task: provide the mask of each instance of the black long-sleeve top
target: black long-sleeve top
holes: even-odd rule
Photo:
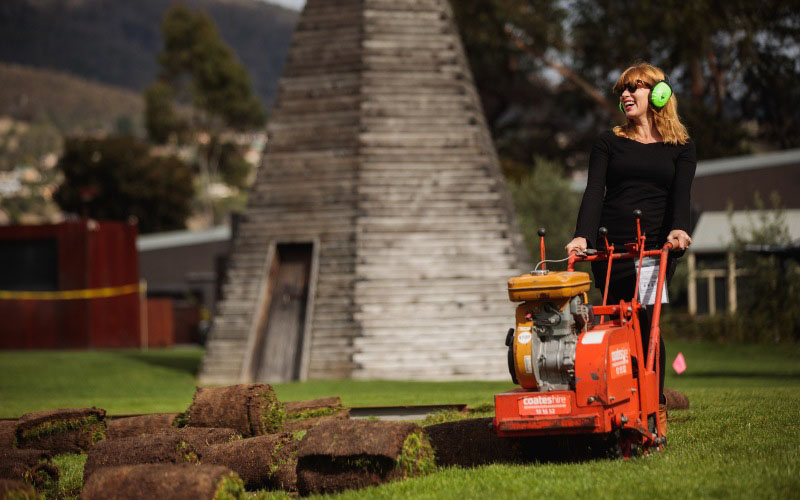
[[[642,212],[641,224],[646,237],[646,248],[658,248],[664,244],[670,231],[676,229],[689,230],[690,193],[696,167],[696,152],[694,143],[690,141],[683,145],[673,145],[662,143],[645,144],[607,132],[600,135],[593,146],[590,156],[587,185],[582,201],[576,226],[575,237],[585,237],[590,248],[598,248],[597,231],[601,227],[607,227],[609,241],[619,249],[626,243],[635,241],[636,233],[634,210],[639,208]],[[622,261],[614,265],[612,272],[612,280],[621,279],[634,274],[632,261]],[[596,262],[592,265],[596,286],[602,288],[605,280],[606,262]],[[671,254],[670,267],[674,270],[676,254]]]
[[[597,247],[597,232],[600,227],[607,227],[609,241],[619,248],[622,244],[635,241],[636,233],[633,211],[639,208],[642,212],[642,229],[647,237],[646,247],[655,248],[662,246],[669,232],[674,229],[689,231],[690,193],[696,167],[696,153],[694,144],[690,141],[683,145],[673,145],[662,143],[645,144],[607,132],[599,136],[592,149],[590,156],[587,185],[580,208],[574,237],[585,237],[593,249]]]

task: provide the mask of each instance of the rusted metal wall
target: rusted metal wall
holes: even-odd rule
[[[0,299],[0,349],[46,349],[102,347],[138,347],[140,343],[140,312],[139,294],[129,287],[138,284],[139,276],[138,255],[136,249],[137,229],[135,225],[117,222],[104,222],[83,219],[54,225],[0,226],[0,246],[28,241],[55,240],[57,249],[57,283],[54,292],[61,292],[59,297],[46,299],[16,298]],[[86,290],[90,298],[66,298],[69,291]],[[0,263],[0,272],[20,263],[7,261]],[[112,296],[99,297],[105,288]],[[129,286],[126,294],[118,289]],[[13,292],[26,291],[17,289]]]

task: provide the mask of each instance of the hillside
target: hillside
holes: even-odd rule
[[[91,80],[139,92],[153,81],[157,70],[156,55],[161,48],[160,27],[163,15],[174,0],[1,0],[0,5],[0,61],[55,70],[76,75]],[[272,100],[297,16],[297,12],[257,0],[181,0],[184,5],[205,10],[216,22],[223,38],[234,50],[251,73],[255,89],[268,105]]]
[[[126,124],[134,129],[141,129],[144,103],[140,94],[132,91],[86,80],[75,76],[50,70],[0,63],[0,116],[8,116],[24,122],[40,122],[52,124],[63,134],[69,134],[83,132],[106,131],[118,124]]]

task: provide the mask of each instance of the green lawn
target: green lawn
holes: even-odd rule
[[[663,498],[751,497],[764,498],[793,498],[800,492],[800,345],[728,345],[668,341],[669,361],[680,350],[687,359],[688,371],[677,377],[669,368],[667,385],[684,391],[691,399],[691,409],[671,413],[668,448],[661,454],[624,461],[534,464],[521,466],[497,465],[472,469],[447,468],[429,476],[343,494],[341,498],[452,498],[569,497],[630,498],[648,496]],[[191,401],[196,369],[202,354],[199,349],[172,350],[65,352],[0,352],[0,416],[13,417],[29,411],[59,407],[101,406],[113,414],[183,411]],[[494,393],[512,387],[508,382],[465,382],[431,383],[379,381],[314,381],[276,385],[279,399],[288,400],[337,395],[349,406],[439,403],[466,403],[472,406],[490,402]],[[64,460],[79,467],[82,460]],[[74,484],[63,489],[74,491]]]

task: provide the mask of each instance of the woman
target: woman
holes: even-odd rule
[[[692,242],[687,232],[689,227],[689,198],[696,165],[695,147],[677,113],[677,102],[662,70],[647,63],[640,63],[626,69],[615,83],[614,90],[619,96],[621,109],[626,116],[626,123],[600,135],[591,150],[587,185],[580,208],[574,238],[565,246],[568,254],[598,247],[597,231],[601,227],[608,228],[608,240],[618,249],[636,239],[634,209],[640,209],[642,230],[647,237],[646,244],[647,249],[658,249],[668,240],[676,251],[670,256],[667,277],[667,284],[673,275],[677,258]],[[609,287],[609,304],[631,299],[636,285],[634,264],[630,259],[613,263]],[[605,285],[606,262],[592,263],[596,287],[603,289]],[[640,320],[644,347],[648,345],[650,325],[648,311],[643,311]],[[662,338],[660,350],[660,386],[662,404],[666,353]]]

